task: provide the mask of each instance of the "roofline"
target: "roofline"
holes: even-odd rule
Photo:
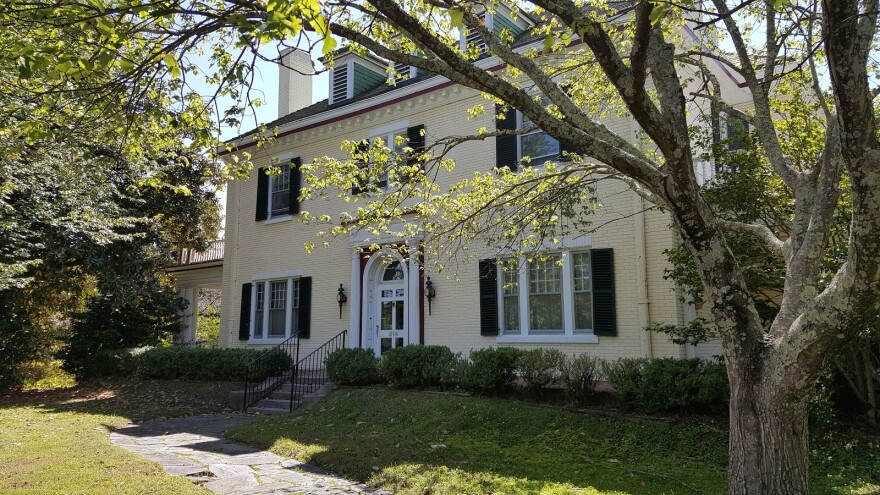
[[[458,84],[438,74],[436,78],[430,78],[405,87],[399,93],[392,91],[383,93],[339,107],[327,110],[305,118],[282,124],[277,127],[278,131],[273,137],[277,139],[286,136],[343,120],[365,113]],[[257,145],[257,141],[252,140],[241,145],[241,140],[261,134],[255,132],[246,136],[234,138],[227,143],[235,146],[233,152],[225,149],[218,156],[225,156]],[[484,69],[491,72],[495,72],[506,67],[507,63],[498,63],[498,56],[494,56],[476,62],[477,65],[489,65],[490,61],[496,63]],[[748,84],[740,82],[724,65],[717,62],[721,69],[735,85],[742,89]],[[539,39],[517,48],[524,51],[541,43]],[[578,37],[567,46],[571,48],[584,42]],[[688,26],[684,26],[685,32],[696,39],[696,35]],[[268,130],[262,134],[271,135],[272,131]]]

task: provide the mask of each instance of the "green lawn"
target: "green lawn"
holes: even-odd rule
[[[165,416],[173,416],[223,410],[229,391],[241,384],[194,382],[145,381],[93,384],[68,390],[16,392],[0,398],[0,494],[202,494],[211,493],[181,477],[166,476],[158,464],[146,460],[109,443],[107,428],[126,424],[130,421]]]
[[[726,436],[724,424],[708,419],[646,419],[592,415],[499,400],[377,388],[340,388],[329,395],[313,410],[242,425],[229,432],[231,438],[311,463],[349,477],[404,494],[435,495],[484,494],[715,494],[726,493]],[[834,446],[817,449],[814,461],[815,493],[854,494],[880,494],[880,437],[823,442]]]

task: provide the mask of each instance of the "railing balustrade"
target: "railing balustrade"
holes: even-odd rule
[[[329,379],[326,368],[326,360],[330,353],[345,346],[347,330],[343,330],[320,347],[303,358],[294,365],[291,376],[290,412],[296,410],[303,404],[302,398],[306,395],[315,391],[324,385]]]
[[[209,262],[214,261],[222,261],[224,256],[224,249],[225,243],[224,239],[211,241],[211,242],[206,250],[202,251],[198,251],[190,248],[185,248],[181,249],[179,257],[179,265],[185,265]]]
[[[288,380],[295,365],[299,360],[299,339],[297,333],[272,348],[266,350],[246,365],[246,378],[243,401],[243,412],[260,401]]]

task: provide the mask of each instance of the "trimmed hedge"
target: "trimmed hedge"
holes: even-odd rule
[[[584,405],[588,404],[596,396],[596,387],[599,377],[601,362],[599,359],[584,354],[571,358],[567,358],[563,365],[561,377],[561,381],[567,397],[573,404]]]
[[[326,359],[326,367],[329,378],[336,384],[347,385],[367,385],[379,383],[383,380],[379,372],[379,360],[372,350],[360,348],[341,348],[331,353]]]
[[[523,380],[525,388],[532,393],[539,393],[543,390],[557,385],[560,379],[562,370],[566,361],[566,357],[560,350],[538,348],[521,352],[516,362],[517,371]]]
[[[661,411],[718,412],[726,410],[729,398],[729,386],[725,366],[720,363],[709,362],[698,359],[685,359],[662,358],[658,359],[621,359],[603,364],[603,370],[607,379],[614,388],[614,393],[621,405],[626,408],[648,413]]]
[[[451,385],[456,381],[458,360],[456,356],[448,347],[432,345],[411,345],[392,349],[385,353],[380,362],[380,370],[384,378],[392,385],[405,388],[444,387]]]
[[[469,361],[465,361],[461,368],[460,383],[463,388],[481,393],[503,393],[509,391],[517,379],[516,366],[522,351],[518,349],[509,347],[498,347],[481,349],[471,352]]]
[[[163,347],[149,350],[135,357],[135,373],[140,378],[227,381],[261,380],[269,376],[277,375],[292,367],[292,360],[284,351],[278,350],[273,351],[260,368],[250,377],[246,376],[246,365],[264,351],[249,349],[216,349],[185,347]]]

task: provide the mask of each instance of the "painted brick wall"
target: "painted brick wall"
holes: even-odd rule
[[[236,347],[248,345],[238,337],[241,284],[249,282],[254,273],[300,268],[304,275],[313,277],[311,338],[304,343],[303,352],[307,352],[348,326],[352,299],[344,306],[342,320],[334,297],[340,282],[350,291],[352,250],[348,239],[337,238],[324,248],[316,235],[326,227],[318,225],[303,225],[298,219],[270,224],[253,221],[256,198],[256,177],[253,171],[249,180],[232,182],[228,189],[223,290],[228,295],[222,308],[221,347]],[[257,166],[267,165],[273,157],[291,152],[305,163],[321,156],[347,157],[339,148],[344,139],[365,139],[372,129],[397,124],[401,127],[425,124],[428,142],[439,137],[475,133],[481,126],[491,129],[495,126],[491,112],[469,121],[465,110],[477,104],[493,107],[476,92],[453,86],[342,121],[281,138],[270,146],[249,149]],[[518,348],[556,347],[566,352],[586,353],[606,358],[644,355],[642,340],[644,332],[638,325],[634,224],[636,220],[634,195],[619,181],[601,181],[597,193],[603,207],[594,217],[593,248],[614,248],[618,328],[616,337],[600,337],[599,344],[517,344]],[[457,264],[448,265],[442,274],[429,272],[438,290],[431,316],[425,315],[425,343],[447,345],[456,352],[466,353],[473,349],[496,345],[494,337],[481,337],[479,331],[479,306],[477,288],[477,260],[492,253],[479,246],[471,246],[470,257],[462,257]],[[673,285],[662,277],[666,261],[661,251],[671,246],[674,237],[665,214],[650,210],[644,217],[646,244],[649,310],[651,321],[680,322],[681,311]],[[478,171],[492,171],[495,161],[495,142],[491,140],[462,144],[449,154],[458,164],[453,171],[439,174],[438,185],[445,187],[471,176]],[[334,218],[351,207],[331,194],[329,199],[314,199],[303,203],[302,209],[313,214],[327,214]],[[682,347],[671,344],[663,335],[652,338],[652,352],[658,356],[683,356]],[[631,133],[632,123],[624,117],[605,122],[613,131]],[[305,242],[314,242],[319,245],[311,255],[302,248]]]

